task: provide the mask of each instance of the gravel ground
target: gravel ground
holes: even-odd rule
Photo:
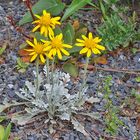
[[[18,33],[13,28],[9,23],[6,17],[11,14],[17,22],[22,17],[26,10],[24,4],[17,0],[11,1],[5,0],[7,1],[0,1],[0,38],[1,44],[6,40],[11,41],[4,55],[5,63],[0,65],[0,104],[5,100],[9,101],[18,99],[16,95],[15,96],[15,91],[19,91],[19,90],[24,84],[26,79],[32,79],[32,72],[34,69],[33,64],[29,66],[28,70],[24,74],[18,73],[15,68],[16,62],[18,55],[17,53],[19,44],[23,41],[22,36]],[[87,93],[91,96],[99,98],[102,102],[94,104],[92,108],[93,111],[104,112],[105,101],[103,99],[104,95],[100,92],[103,86],[102,81],[107,75],[111,75],[113,79],[112,81],[112,88],[111,86],[112,94],[109,96],[115,106],[122,106],[123,102],[130,98],[132,88],[140,87],[140,83],[136,82],[135,78],[138,76],[134,74],[128,74],[120,72],[113,72],[97,70],[96,72],[90,71],[89,73],[87,82],[89,87]],[[96,65],[99,67],[106,68],[104,69],[111,68],[117,69],[140,70],[140,53],[133,54],[128,52],[121,51],[123,52],[119,52],[117,56],[108,56],[108,64],[104,65]],[[120,128],[118,136],[122,137],[128,140],[134,140],[137,134],[140,140],[140,135],[138,132],[136,125],[136,117],[133,116],[135,110],[130,108],[128,115],[122,116],[120,115],[119,117],[126,125]],[[92,131],[93,128],[97,129],[99,132],[104,133],[104,127],[100,124],[96,122],[92,123],[86,119],[85,127],[92,135],[93,137],[87,138],[82,134],[73,130],[66,133],[62,131],[61,137],[58,138],[61,140],[90,140],[94,138],[96,140],[100,139],[95,131]],[[47,129],[42,129],[44,133],[40,134],[28,134],[24,135],[23,140],[52,140],[48,133],[47,134]],[[136,43],[135,46],[136,48],[140,49],[140,43]],[[20,128],[15,126],[13,130],[17,132]],[[92,18],[91,15],[88,15],[88,18]],[[138,116],[140,112],[136,112]],[[114,139],[113,137],[109,139]],[[121,140],[121,138],[118,139]],[[132,111],[132,115],[131,114]]]

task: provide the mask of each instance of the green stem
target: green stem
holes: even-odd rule
[[[39,58],[37,56],[36,63],[36,85],[35,98],[38,99],[39,95],[39,77],[38,79],[39,71]]]
[[[78,96],[80,102],[82,98],[82,91],[86,84],[86,80],[87,70],[89,62],[89,57],[87,57],[86,60],[86,64],[84,66],[84,71],[83,82],[79,91],[79,95]]]

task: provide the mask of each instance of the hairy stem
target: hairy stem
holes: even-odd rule
[[[82,99],[82,93],[83,95],[82,91],[86,84],[86,81],[87,69],[89,62],[89,57],[87,57],[86,60],[86,64],[84,66],[84,73],[83,80],[82,84],[80,88],[78,98],[80,102]]]
[[[51,82],[50,81],[49,70],[50,72],[49,63],[49,59],[48,57],[46,61],[47,73],[47,83]]]
[[[39,81],[38,77],[39,73],[39,58],[37,56],[36,63],[36,87],[35,98],[38,99],[39,95]]]
[[[51,69],[51,79],[52,85],[51,92],[49,96],[49,112],[53,118],[55,110],[55,107],[53,103],[53,98],[52,100],[53,96],[54,80],[53,77],[54,69],[54,65],[55,57],[52,62]]]

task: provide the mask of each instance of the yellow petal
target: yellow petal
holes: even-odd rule
[[[49,37],[51,41],[52,40],[55,38],[54,35],[52,36],[51,37],[49,33]]]
[[[35,45],[31,42],[27,40],[26,41],[30,46],[35,47]]]
[[[42,63],[45,63],[45,59],[43,55],[41,53],[40,55],[40,59]]]
[[[44,36],[47,37],[48,33],[48,32],[47,28],[44,33]]]
[[[72,46],[67,44],[63,44],[63,47],[68,48],[72,48]]]
[[[47,46],[52,42],[45,40],[41,39],[41,43],[42,41],[46,47]]]
[[[43,51],[47,51],[51,49],[52,47],[53,46],[48,46],[44,48]]]
[[[86,45],[82,43],[77,43],[74,45],[82,47]]]
[[[41,39],[41,42],[46,43],[48,41]]]
[[[38,39],[34,38],[34,44],[37,45],[37,40]]]
[[[46,10],[43,10],[43,15],[46,15],[47,14]]]
[[[76,39],[77,42],[84,43],[85,41],[80,39]]]
[[[96,49],[97,48],[101,50],[105,50],[105,47],[101,45],[96,45]]]
[[[35,51],[32,49],[23,49],[25,50],[29,52]]]
[[[92,52],[95,54],[100,54],[101,53],[98,49],[94,48],[92,48]]]
[[[55,17],[50,19],[55,21],[57,20],[60,20],[60,17]]]
[[[45,47],[46,45],[46,47],[50,45],[52,43],[50,41],[46,41],[44,45]]]
[[[62,55],[59,49],[57,49],[57,54],[59,59],[62,59]]]
[[[40,16],[35,14],[35,18],[36,16],[39,20],[41,17]]]
[[[31,59],[30,62],[33,62],[36,58],[38,55],[39,54],[34,54]]]
[[[40,20],[36,20],[31,23],[34,24],[41,22],[40,21]]]
[[[84,35],[82,35],[82,38],[85,40],[89,39]]]
[[[54,28],[54,26],[53,25],[57,25],[56,24],[60,25],[61,23],[57,21],[52,21],[52,23],[53,23],[52,27]]]
[[[79,53],[81,54],[85,53],[90,49],[87,48],[83,48]]]
[[[91,50],[89,49],[87,53],[87,57],[90,57],[91,55]]]
[[[88,37],[90,39],[94,38],[93,37],[91,32],[89,32]]]
[[[100,37],[96,37],[92,40],[96,43],[102,42],[100,41],[103,40],[98,38]]]
[[[45,26],[41,26],[40,31],[41,36],[45,31],[46,27],[45,29]]]
[[[53,56],[57,55],[56,54],[56,49],[52,49],[53,51]]]
[[[52,23],[50,26],[50,28],[55,29],[55,23]]]
[[[53,49],[51,49],[48,55],[50,57],[52,57],[53,53]]]
[[[69,52],[62,48],[61,49],[61,50],[63,53],[64,54],[67,56],[71,55],[69,53]]]
[[[50,38],[54,37],[54,33],[52,29],[53,28],[48,27],[49,35]]]
[[[33,55],[37,52],[33,52],[28,55]]]
[[[42,17],[40,16],[35,14],[35,18],[36,17],[40,19]]]
[[[58,36],[59,40],[62,40],[63,36],[63,34],[61,32]]]
[[[40,25],[38,25],[34,28],[33,28],[32,32],[35,32],[39,27],[40,29]]]
[[[46,57],[50,59],[54,59],[53,58],[51,55],[50,57],[48,53],[45,53]]]
[[[51,27],[52,25],[53,29],[56,24],[60,25],[61,23],[58,21],[56,21],[60,19],[60,17],[54,17],[56,18],[51,18],[51,23],[52,23]]]

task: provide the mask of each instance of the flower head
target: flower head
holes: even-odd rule
[[[53,30],[58,23],[58,25],[62,24],[58,21],[60,18],[61,17],[56,17],[52,18],[49,12],[48,14],[46,11],[47,10],[43,10],[43,15],[41,15],[43,16],[35,15],[38,19],[33,22],[33,24],[36,24],[36,26],[32,31],[34,32],[40,28],[40,32],[42,36],[43,34],[46,38],[47,35],[51,36],[55,35],[54,34]]]
[[[87,53],[87,57],[90,57],[92,53],[96,54],[100,54],[101,53],[100,50],[105,50],[105,47],[101,45],[97,44],[100,42],[102,41],[100,40],[103,40],[98,37],[93,38],[91,31],[88,35],[88,37],[87,37],[84,35],[82,35],[83,40],[79,39],[76,39],[78,43],[76,43],[76,46],[84,47],[85,48],[81,49],[80,54]]]
[[[62,59],[62,53],[67,56],[69,56],[70,55],[68,51],[63,48],[72,48],[72,46],[67,44],[64,44],[62,38],[63,40],[63,35],[61,32],[59,35],[50,37],[50,41],[47,41],[43,40],[41,41],[47,45],[47,47],[43,50],[48,51],[48,53],[49,57],[53,57],[57,55],[59,59]]]
[[[24,49],[29,52],[30,52],[29,56],[30,54],[32,56],[30,60],[30,62],[33,62],[38,56],[43,64],[44,62],[45,64],[45,56],[49,55],[46,53],[44,44],[41,42],[37,42],[37,40],[38,39],[34,38],[34,43],[33,43],[28,40],[25,41],[33,48],[31,49]]]

